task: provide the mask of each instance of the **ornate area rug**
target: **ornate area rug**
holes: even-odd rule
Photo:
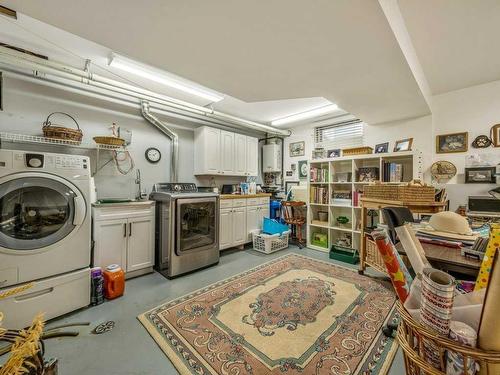
[[[395,296],[390,285],[358,274],[354,271],[325,262],[293,254],[285,256],[162,305],[139,316],[139,319],[181,374],[256,374],[387,374],[397,347],[396,342],[383,336],[381,329],[387,320],[394,318]]]

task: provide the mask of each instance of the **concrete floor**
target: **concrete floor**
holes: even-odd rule
[[[318,259],[327,260],[327,254],[312,250],[291,248],[269,255],[264,255],[250,249],[242,251],[224,250],[218,265],[172,280],[168,280],[157,273],[147,275],[127,281],[125,296],[98,306],[81,310],[51,322],[48,326],[69,322],[90,321],[92,326],[79,329],[81,333],[78,337],[55,339],[46,341],[46,355],[59,358],[59,373],[66,375],[80,374],[133,375],[147,374],[164,375],[177,375],[175,368],[136,318],[140,314],[165,302],[216,282],[288,253],[298,253]],[[116,321],[115,328],[110,332],[95,336],[89,332],[95,325],[110,320]],[[391,368],[389,375],[404,375],[404,364],[400,350]]]

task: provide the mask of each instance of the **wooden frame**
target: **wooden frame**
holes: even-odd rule
[[[453,133],[438,135],[436,137],[436,153],[440,154],[443,153],[452,153],[467,152],[468,150],[468,132],[460,132],[458,133]],[[463,139],[463,146],[460,148],[449,150],[443,150],[442,147],[441,142],[442,144],[442,139],[446,137],[457,137],[462,135]]]
[[[493,146],[496,147],[500,147],[500,124],[495,124],[497,125],[492,126],[490,133]]]
[[[465,183],[477,183],[496,184],[496,167],[492,166],[488,166],[486,167],[475,167],[465,168]],[[485,178],[478,179],[472,176],[472,174],[483,174]]]
[[[411,151],[412,148],[413,138],[406,138],[408,139],[404,139],[396,141],[394,147],[393,152]],[[405,149],[398,149],[398,145],[406,142],[408,142],[408,147]]]
[[[289,156],[291,157],[295,157],[304,156],[305,154],[305,141],[300,141],[298,142],[294,142],[289,144]]]

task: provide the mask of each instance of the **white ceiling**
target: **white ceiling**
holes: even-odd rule
[[[195,1],[150,0],[145,3],[132,0],[92,0],[71,2],[71,7],[66,0],[27,1],[6,0],[1,3],[18,11],[99,44],[119,53],[168,71],[230,96],[214,106],[218,109],[256,120],[265,121],[321,105],[325,98],[336,103],[343,109],[371,124],[428,114],[429,110],[384,15],[377,1],[355,0],[323,0],[312,2],[296,0],[277,0],[270,2],[245,2],[229,0]]]
[[[430,87],[433,94],[439,94],[500,79],[500,47],[499,43],[500,27],[500,0],[482,0],[478,1],[464,0],[399,0],[399,4],[406,26]]]

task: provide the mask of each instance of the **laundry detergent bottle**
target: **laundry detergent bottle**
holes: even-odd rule
[[[108,299],[113,299],[121,296],[124,294],[125,284],[125,273],[118,264],[114,264],[107,266],[104,272],[104,285],[105,297]]]

